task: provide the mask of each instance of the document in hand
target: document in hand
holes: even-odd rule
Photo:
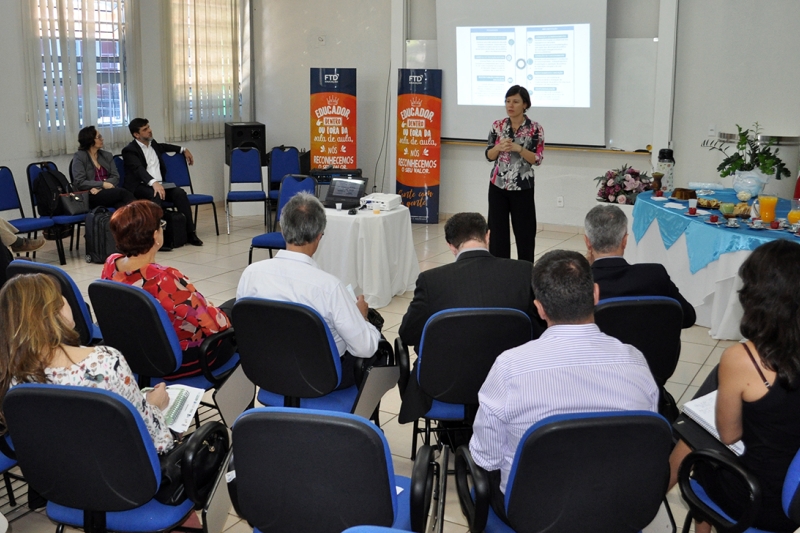
[[[205,392],[203,389],[191,387],[176,384],[167,386],[166,390],[169,397],[169,404],[167,408],[164,412],[165,419],[168,426],[171,430],[177,433],[182,433],[186,431],[192,422]]]
[[[683,412],[712,435],[719,440],[719,434],[716,428],[715,421],[715,409],[717,394],[717,390],[713,392],[685,403],[683,407]],[[744,453],[745,447],[741,440],[727,446],[727,447],[739,456]]]

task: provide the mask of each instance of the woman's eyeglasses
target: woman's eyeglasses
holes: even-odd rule
[[[167,225],[167,222],[164,220],[160,220],[160,228],[164,231]]]

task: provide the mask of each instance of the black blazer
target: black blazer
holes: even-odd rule
[[[661,264],[645,263],[631,265],[621,257],[610,257],[596,260],[592,265],[592,272],[594,280],[600,287],[600,300],[615,297],[640,296],[663,296],[673,298],[679,302],[683,310],[683,328],[691,327],[696,322],[696,313],[693,307],[680,293],[677,287],[671,280],[665,268]]]
[[[545,328],[533,304],[534,297],[531,285],[532,264],[527,261],[496,258],[484,250],[463,252],[456,262],[423,272],[418,276],[414,296],[402,321],[399,331],[400,338],[409,346],[418,346],[425,323],[435,313],[447,309],[477,307],[499,307],[519,309],[531,317],[535,339]]]
[[[140,185],[146,185],[154,178],[147,171],[147,164],[145,156],[141,148],[135,139],[122,150],[125,174],[124,184],[125,188],[132,192]],[[161,157],[165,153],[181,152],[181,147],[176,145],[158,143],[154,140],[151,140],[150,145],[156,152],[159,158],[160,168],[163,181],[167,181],[166,171],[166,167]]]

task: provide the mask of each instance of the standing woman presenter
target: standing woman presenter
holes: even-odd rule
[[[536,218],[534,196],[534,167],[542,163],[544,146],[544,133],[541,126],[527,117],[524,112],[532,106],[528,90],[516,84],[506,92],[505,105],[508,117],[494,122],[488,137],[486,156],[494,165],[491,174],[488,198],[489,207],[488,224],[490,231],[490,251],[495,257],[510,258],[509,214],[515,235],[518,259],[533,262],[536,230]]]

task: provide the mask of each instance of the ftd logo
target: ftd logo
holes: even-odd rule
[[[409,75],[409,83],[412,84],[421,84],[423,80],[423,75]]]
[[[324,82],[327,83],[337,83],[339,78],[339,74],[335,74],[325,74],[324,77]]]

